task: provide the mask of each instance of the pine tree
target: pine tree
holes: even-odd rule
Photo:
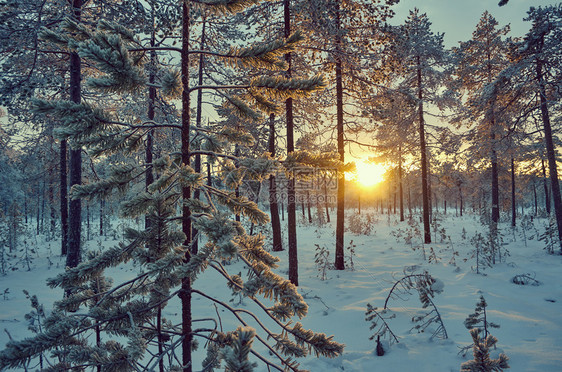
[[[500,372],[506,369],[510,368],[508,364],[508,357],[503,353],[499,355],[498,359],[491,359],[489,354],[491,348],[495,347],[497,340],[494,336],[488,335],[485,339],[481,339],[479,329],[472,329],[470,333],[473,339],[474,344],[473,348],[474,360],[472,360],[462,363],[461,368],[461,372],[480,372],[484,371],[495,372]]]
[[[210,130],[192,126],[190,115],[190,93],[202,89],[247,91],[246,97],[255,105],[271,107],[274,100],[284,100],[289,96],[305,96],[323,86],[322,78],[294,79],[261,76],[227,85],[190,85],[189,56],[195,53],[190,35],[191,19],[190,2],[181,2],[181,48],[162,46],[157,50],[179,52],[182,72],[159,71],[155,79],[162,92],[180,93],[182,105],[179,124],[154,121],[128,122],[116,112],[84,103],[35,100],[36,113],[60,117],[62,125],[57,131],[58,135],[96,154],[131,153],[137,150],[148,133],[153,130],[175,129],[181,133],[181,147],[154,159],[151,164],[126,163],[114,167],[107,179],[73,188],[73,197],[104,197],[115,191],[135,190],[135,180],[142,179],[148,169],[160,175],[148,188],[147,192],[137,192],[122,204],[122,215],[126,217],[146,216],[150,221],[146,230],[127,229],[124,243],[70,269],[50,281],[50,286],[62,286],[70,296],[60,302],[48,320],[45,332],[32,339],[10,343],[0,355],[0,367],[17,367],[41,351],[62,348],[63,363],[68,366],[90,366],[118,370],[155,368],[161,358],[182,352],[180,367],[172,362],[168,367],[190,371],[194,368],[192,356],[194,337],[209,340],[207,350],[216,364],[224,360],[229,368],[251,368],[247,358],[249,352],[266,364],[268,368],[298,370],[293,357],[306,356],[311,349],[318,355],[331,357],[341,354],[344,347],[325,335],[304,329],[300,323],[291,324],[290,317],[306,315],[307,306],[293,284],[272,272],[278,259],[263,250],[263,236],[247,236],[241,225],[230,218],[231,213],[242,214],[253,223],[265,223],[269,218],[244,196],[237,197],[233,191],[245,177],[261,176],[276,170],[276,162],[268,158],[238,158],[225,152],[231,144],[246,145],[254,140],[248,134],[225,127]],[[76,52],[100,71],[86,82],[91,87],[113,95],[134,94],[144,88],[148,80],[144,73],[144,52],[155,49],[146,46],[130,31],[118,24],[102,21],[94,31],[70,19],[62,24],[68,35],[45,30],[43,36]],[[252,339],[252,332],[245,328],[232,334],[221,330],[193,329],[192,296],[201,297],[231,312],[244,327],[250,323],[238,315],[238,311],[222,300],[192,286],[200,274],[209,268],[217,271],[233,291],[254,301],[281,331],[277,333],[263,327],[255,336],[281,365],[247,348]],[[286,39],[260,43],[246,48],[234,47],[225,52],[197,51],[226,62],[232,67],[282,69],[287,66],[277,58],[291,50],[301,37],[295,33]],[[116,266],[131,260],[141,271],[137,277],[100,292],[93,291],[85,285],[99,276],[105,268]],[[202,175],[191,168],[191,159],[197,155],[211,155],[222,163],[224,188],[204,184]],[[160,330],[150,324],[158,309],[177,296],[181,298],[181,318],[160,323]],[[261,117],[249,104],[234,96],[226,96],[224,109],[246,118]],[[225,15],[240,10],[251,3],[228,2],[207,4],[209,10]],[[246,276],[229,274],[222,262],[240,259],[248,269]],[[150,342],[162,343],[161,333],[166,335],[163,354],[143,359]],[[194,132],[205,138],[200,150],[192,149],[190,143]],[[192,224],[206,243],[195,252]],[[88,343],[93,324],[101,333],[95,346]],[[63,312],[83,307],[90,304],[83,317]],[[194,189],[200,189],[206,196],[206,202],[192,197]],[[274,306],[267,306],[258,299],[259,294],[272,301]],[[113,339],[114,334],[122,336],[126,344]],[[259,322],[257,315],[248,315]]]
[[[396,68],[397,73],[404,78],[397,90],[401,91],[411,100],[416,102],[415,112],[417,116],[419,141],[419,149],[421,174],[424,233],[424,243],[431,243],[430,224],[430,213],[431,215],[429,165],[430,153],[427,146],[425,116],[424,107],[430,104],[442,107],[446,101],[439,93],[445,82],[445,76],[443,69],[448,65],[448,56],[443,45],[443,34],[434,34],[431,30],[431,23],[426,14],[420,14],[417,8],[410,12],[409,16],[403,25],[388,30],[390,41],[388,63]]]
[[[558,230],[560,246],[562,252],[562,198],[559,184],[555,150],[550,117],[549,107],[560,102],[560,93],[547,88],[549,81],[547,76],[555,76],[554,81],[559,81],[561,72],[559,66],[562,28],[559,26],[562,18],[562,5],[535,8],[531,7],[526,20],[532,22],[531,28],[520,45],[519,51],[521,59],[515,64],[515,71],[531,71],[532,83],[539,98],[541,119],[543,124],[544,138],[551,182],[551,190]],[[559,86],[559,82],[554,84]]]
[[[474,313],[471,314],[465,319],[464,324],[466,328],[470,330],[474,328],[478,329],[478,331],[484,331],[484,338],[487,338],[489,333],[487,328],[499,328],[499,325],[488,321],[486,312],[487,304],[483,296],[481,295],[480,300],[476,305]]]
[[[467,113],[469,122],[479,121],[476,131],[477,146],[486,145],[485,152],[490,154],[491,174],[491,188],[492,202],[491,219],[493,224],[497,224],[499,220],[499,166],[497,153],[498,147],[498,140],[501,135],[501,127],[506,126],[498,112],[502,106],[501,97],[501,92],[496,92],[487,99],[482,100],[482,96],[489,94],[489,88],[503,69],[507,66],[507,53],[508,43],[503,39],[509,31],[509,26],[497,28],[498,22],[486,10],[473,33],[473,38],[461,44],[459,48],[455,50],[459,58],[457,71],[461,88],[468,92],[467,105],[469,109]],[[483,106],[482,102],[487,102]]]
[[[323,63],[323,69],[332,72],[334,77],[330,87],[335,98],[335,107],[336,147],[342,167],[345,161],[346,128],[352,125],[346,122],[346,116],[351,116],[352,109],[346,110],[346,106],[358,102],[370,93],[379,82],[371,67],[379,62],[379,54],[380,30],[384,22],[394,14],[389,7],[397,1],[390,0],[364,1],[360,0],[315,0],[301,3],[299,7],[301,23],[305,29],[317,36],[310,50],[316,50],[311,60]],[[334,264],[336,270],[344,270],[345,188],[344,168],[338,169],[336,220],[336,234]],[[321,54],[328,52],[331,58],[327,63]],[[332,116],[334,110],[328,108],[327,116]]]

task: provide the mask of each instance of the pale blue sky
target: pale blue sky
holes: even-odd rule
[[[502,7],[498,7],[499,0],[401,0],[393,8],[397,14],[390,23],[395,24],[403,23],[411,8],[417,7],[422,13],[426,13],[432,23],[432,30],[436,32],[445,33],[444,40],[446,47],[458,46],[458,41],[465,41],[469,40],[483,12],[487,9],[497,21],[501,27],[509,23],[512,27],[509,36],[515,37],[524,35],[530,27],[530,22],[523,21],[527,14],[527,10],[532,6],[536,7],[560,3],[553,0],[510,0],[508,4]]]

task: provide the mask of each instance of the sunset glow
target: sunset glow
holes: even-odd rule
[[[365,187],[370,187],[376,185],[384,180],[384,174],[386,171],[384,165],[377,163],[372,163],[362,160],[356,162],[356,179],[358,183]]]

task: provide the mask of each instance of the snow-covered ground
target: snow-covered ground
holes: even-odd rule
[[[410,243],[405,238],[412,229],[407,222],[396,222],[396,216],[380,215],[372,211],[347,210],[348,220],[353,227],[371,227],[369,234],[346,232],[346,247],[354,245],[354,270],[339,271],[329,270],[324,281],[314,261],[317,248],[325,247],[330,253],[330,263],[334,255],[334,225],[302,225],[298,230],[299,290],[309,304],[309,314],[302,321],[305,327],[331,335],[346,346],[344,354],[336,359],[309,357],[301,360],[301,367],[313,371],[459,371],[461,363],[472,358],[471,350],[464,358],[458,354],[460,348],[471,343],[470,335],[463,323],[483,294],[488,304],[488,320],[501,326],[490,331],[499,341],[493,355],[502,352],[508,355],[512,371],[532,372],[562,371],[562,287],[559,282],[562,271],[562,255],[549,255],[543,248],[545,243],[537,240],[537,232],[543,232],[546,221],[535,219],[533,228],[525,231],[525,240],[520,226],[514,232],[507,223],[500,226],[504,243],[501,249],[510,252],[505,260],[476,274],[471,239],[478,231],[484,236],[488,233],[475,215],[456,217],[450,214],[443,216],[440,225],[441,234],[431,236],[436,243],[425,245],[425,260],[420,235],[414,235]],[[26,237],[27,244],[34,249],[29,272],[26,263],[11,259],[10,264],[20,268],[0,277],[0,324],[5,331],[0,332],[0,345],[4,345],[10,337],[20,339],[30,335],[24,315],[32,309],[22,290],[37,295],[47,310],[62,296],[61,290],[52,290],[45,286],[45,279],[56,275],[64,267],[64,260],[51,252],[58,252],[59,242]],[[367,302],[380,309],[395,281],[403,277],[405,268],[421,273],[425,270],[444,284],[443,292],[432,298],[445,324],[448,339],[432,338],[432,325],[423,334],[413,330],[412,317],[423,310],[416,293],[391,299],[388,306],[396,316],[387,321],[400,342],[390,345],[385,340],[386,355],[378,357],[375,352],[375,342],[368,339],[373,333],[365,319]],[[228,302],[231,293],[211,270],[196,280],[195,287],[213,293]],[[194,315],[205,318],[219,312],[224,330],[236,329],[236,323],[224,312],[200,298],[194,298]],[[515,285],[510,279],[519,274],[528,274],[541,282],[539,286]],[[108,274],[117,282],[134,274],[134,267],[115,269]],[[179,311],[179,303],[172,300],[163,315],[173,319]],[[96,238],[88,244],[93,248],[113,245],[114,241]],[[287,251],[282,251],[279,274],[287,275]],[[253,309],[249,299],[236,306]],[[229,268],[233,274],[244,269],[233,264]],[[261,364],[256,370],[267,370]],[[256,344],[258,351],[266,352]]]

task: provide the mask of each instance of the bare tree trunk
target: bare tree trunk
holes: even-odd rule
[[[542,70],[543,66],[543,62],[537,58],[536,65],[536,77],[538,82],[540,101],[540,107],[545,137],[544,136],[547,151],[547,155],[551,184],[551,189],[554,206],[554,211],[557,223],[559,242],[562,252],[562,202],[556,160],[556,155],[553,142],[552,130],[550,120],[547,101],[545,83]]]
[[[86,223],[87,227],[86,232],[87,230],[86,237],[86,241],[88,241],[91,239],[91,235],[90,212],[90,206],[89,202],[90,201],[86,202]]]
[[[269,179],[269,200],[273,241],[273,251],[282,251],[283,249],[281,231],[278,202],[277,199],[277,191],[276,178],[272,175]],[[268,149],[272,157],[275,157],[276,152],[275,143],[275,115],[270,113],[269,121],[269,147]]]
[[[297,245],[296,216],[295,181],[292,176],[288,181],[288,205],[287,209],[288,217],[288,244],[289,266],[289,279],[294,285],[298,286],[298,264]],[[291,97],[286,100],[287,141],[287,154],[294,152],[294,129],[293,106],[293,101]],[[288,38],[291,32],[290,5],[290,0],[283,0],[284,10],[284,37]],[[285,58],[288,65],[286,76],[290,79],[292,71],[291,53],[286,53]]]
[[[100,206],[99,225],[99,233],[100,237],[104,235],[104,222],[103,224],[104,218],[104,211],[105,201],[106,200],[102,199],[100,201]]]
[[[420,58],[418,55],[417,60],[418,67],[417,70],[418,94],[418,98],[419,102],[418,105],[420,145],[422,177],[422,190],[423,212],[424,236],[424,243],[426,244],[431,243],[430,224],[430,208],[428,182],[428,169],[426,154],[425,129],[424,123],[423,106],[422,79]]]
[[[190,16],[189,1],[182,1],[182,39],[181,62],[181,73],[182,91],[181,100],[182,106],[181,127],[181,151],[182,163],[185,167],[190,165],[190,107],[189,84],[189,54]],[[183,372],[192,372],[193,367],[192,356],[192,342],[193,338],[192,327],[192,309],[191,305],[192,295],[191,279],[187,276],[182,279],[181,290],[179,296],[181,300],[182,314],[182,326],[181,333],[183,338],[182,343],[182,356]],[[184,245],[187,249],[184,260],[186,264],[190,261],[191,255],[190,251],[192,239],[191,218],[190,219],[191,212],[186,203],[191,197],[191,187],[182,187],[182,227],[182,231],[185,235]]]
[[[512,213],[511,226],[514,227],[516,226],[516,203],[515,182],[515,169],[514,160],[512,156],[511,159],[511,195]]]
[[[400,213],[400,221],[404,221],[405,220],[404,215],[404,200],[403,189],[402,168],[402,148],[403,147],[399,146],[399,162],[398,166],[399,186],[399,191]]]
[[[464,208],[463,201],[463,197],[461,185],[462,184],[458,184],[459,193],[460,205],[460,215],[462,218],[463,214],[463,206]]]
[[[312,218],[310,202],[310,192],[307,188],[306,192],[307,204],[308,219],[309,223],[312,223]]]
[[[202,119],[202,98],[203,92],[200,88],[197,93],[196,120],[196,125],[198,128],[201,127]],[[204,55],[200,53],[199,57],[198,72],[198,85],[201,86],[203,85],[203,74],[205,62]],[[206,16],[203,16],[203,20],[201,34],[200,49],[203,50],[205,49],[206,41]],[[198,242],[199,240],[197,236],[198,232],[196,228],[192,228],[192,234],[195,240],[192,242],[193,246],[192,251],[194,254],[198,252]],[[201,173],[201,155],[197,154],[195,157],[194,166],[194,171],[197,173]],[[199,188],[194,189],[193,198],[199,201],[200,197],[200,192]]]
[[[545,205],[547,213],[548,214],[550,215],[551,209],[550,193],[549,192],[547,179],[545,163],[544,159],[541,159],[542,168],[543,176],[543,183],[545,198]]]
[[[411,188],[409,184],[408,186],[408,202],[409,218],[412,218],[412,214],[411,197]]]
[[[342,42],[340,18],[340,1],[336,0],[336,48],[335,59],[336,63],[335,67],[336,79],[336,105],[337,127],[337,147],[341,163],[344,164],[344,128],[343,97],[342,68],[341,54],[342,50]],[[345,178],[343,174],[338,174],[336,224],[336,241],[335,262],[334,266],[336,270],[345,270],[344,259],[344,221],[345,217],[344,213],[345,209]]]
[[[491,167],[492,187],[491,191],[492,195],[492,212],[491,216],[492,220],[492,223],[497,224],[499,221],[499,173],[497,155],[495,148],[495,134],[494,130],[495,122],[492,118],[491,149]]]
[[[62,140],[60,144],[59,162],[60,164],[59,174],[60,180],[60,203],[61,235],[61,255],[66,255],[68,248],[68,233],[69,229],[68,220],[68,184],[67,179],[68,175],[67,166],[67,140]]]
[[[534,181],[533,180],[533,185],[534,203],[535,211],[534,215],[537,216],[538,212],[538,203],[537,196],[536,185]]]
[[[66,261],[66,266],[70,267],[74,267],[78,265],[81,259],[81,200],[78,198],[72,198],[69,203],[69,224],[68,247]],[[70,58],[70,101],[77,103],[81,103],[81,63],[80,58],[77,53],[71,51]],[[70,149],[70,159],[69,163],[70,183],[71,188],[75,185],[80,185],[82,181],[82,168],[81,149]],[[73,0],[72,3],[73,8],[72,13],[74,19],[79,22],[81,15],[82,0]]]
[[[155,117],[156,86],[154,86],[156,79],[156,51],[150,51],[149,76],[149,80],[147,117],[149,121],[153,121]],[[154,182],[154,174],[151,165],[153,161],[153,130],[149,130],[146,140],[145,157],[146,164],[149,166],[145,174],[145,190],[148,191],[148,187]],[[155,12],[153,1],[151,4],[151,19],[152,25],[150,39],[150,45],[152,48],[156,46],[155,35],[156,32],[155,27]],[[150,225],[150,221],[147,214],[145,217],[145,229],[149,229]]]
[[[328,197],[327,186],[326,174],[323,175],[324,179],[324,184],[323,184],[325,208],[327,223],[330,223],[330,218],[328,202],[329,203]]]

